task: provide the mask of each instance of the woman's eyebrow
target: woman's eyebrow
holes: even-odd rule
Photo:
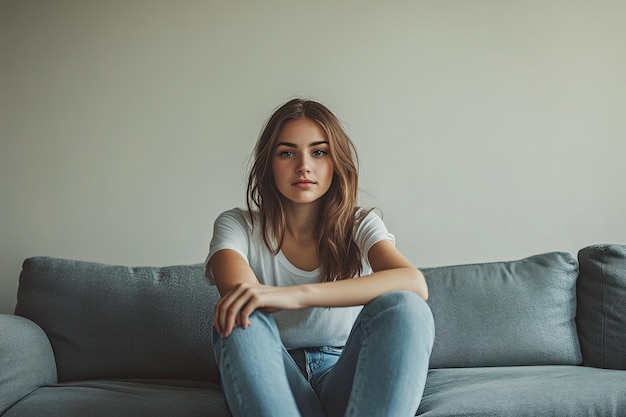
[[[281,143],[277,143],[276,146],[277,147],[283,146],[293,148],[297,148],[297,145],[293,143],[285,142],[279,142]]]
[[[325,144],[327,145],[330,143],[327,141],[316,141],[318,142],[314,142],[310,144],[309,143],[309,147],[313,147]]]
[[[276,147],[283,146],[291,148],[297,148],[297,145],[293,143],[287,142],[279,142],[276,146]],[[316,141],[318,142],[314,142],[308,145],[308,147],[313,147],[325,144],[327,145],[330,143],[327,141]]]

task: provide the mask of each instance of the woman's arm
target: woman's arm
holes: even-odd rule
[[[211,261],[214,276],[222,297],[217,304],[214,324],[219,334],[226,338],[234,327],[241,325],[245,328],[249,325],[248,316],[258,309],[273,311],[311,307],[337,307],[363,305],[383,294],[394,291],[404,290],[413,291],[425,299],[429,298],[425,280],[421,272],[410,263],[391,241],[383,240],[373,245],[368,254],[368,258],[374,272],[370,275],[357,278],[331,282],[282,287],[261,285],[246,262],[234,251],[220,251],[214,255]],[[216,256],[223,252],[227,252],[215,260]]]
[[[425,300],[428,298],[428,290],[423,274],[408,261],[400,251],[396,249],[392,242],[388,240],[384,240],[375,244],[370,250],[368,256],[373,273],[359,278],[324,283],[304,285],[300,287],[303,294],[298,298],[304,307],[336,307],[360,305],[366,304],[381,295],[392,291],[405,290],[415,292]]]
[[[295,299],[289,296],[289,291],[285,291],[288,287],[277,287],[260,284],[255,274],[243,257],[235,250],[225,249],[217,252],[213,255],[207,268],[211,268],[212,274],[221,297],[216,304],[213,324],[215,328],[222,337],[227,337],[234,327],[241,326],[245,328],[249,326],[249,316],[255,310],[260,308],[266,311],[272,311],[295,309],[300,308]],[[254,306],[246,313],[242,312],[244,306]],[[204,275],[209,275],[207,270]]]
[[[210,267],[216,285],[221,296],[223,297],[235,286],[242,283],[258,284],[258,279],[246,261],[239,253],[234,250],[229,249],[225,249],[216,252],[211,258],[204,274],[208,277],[208,270]]]

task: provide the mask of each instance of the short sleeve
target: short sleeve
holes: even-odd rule
[[[242,209],[234,209],[221,213],[214,222],[213,233],[209,249],[209,253],[205,261],[205,266],[208,270],[207,278],[210,283],[214,285],[215,283],[209,263],[212,256],[217,252],[221,250],[228,249],[233,250],[240,254],[244,259],[248,260],[249,236],[250,225],[245,213]]]
[[[370,211],[361,221],[357,227],[357,230],[355,234],[355,241],[365,261],[369,264],[367,256],[369,251],[373,245],[383,240],[391,240],[395,245],[395,238],[393,234],[389,233],[383,221],[377,214],[372,211]]]

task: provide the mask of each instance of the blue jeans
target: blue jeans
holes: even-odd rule
[[[399,291],[383,295],[364,306],[344,347],[319,347],[287,351],[281,341],[277,326],[271,315],[257,311],[250,316],[252,324],[246,329],[236,328],[228,338],[222,339],[214,332],[214,351],[220,372],[222,388],[233,417],[298,417],[414,416],[421,400],[434,338],[434,324],[431,310],[422,298],[411,292]]]

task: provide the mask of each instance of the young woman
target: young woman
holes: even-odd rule
[[[311,417],[368,416],[391,417],[414,416],[422,396],[434,334],[432,315],[426,303],[428,292],[424,277],[394,245],[394,238],[377,215],[357,206],[357,156],[353,145],[335,116],[322,104],[310,100],[293,99],[277,109],[268,121],[257,143],[247,189],[248,208],[225,211],[216,219],[207,262],[206,277],[217,286],[222,298],[216,305],[214,324],[214,350],[227,403],[234,417]]]

